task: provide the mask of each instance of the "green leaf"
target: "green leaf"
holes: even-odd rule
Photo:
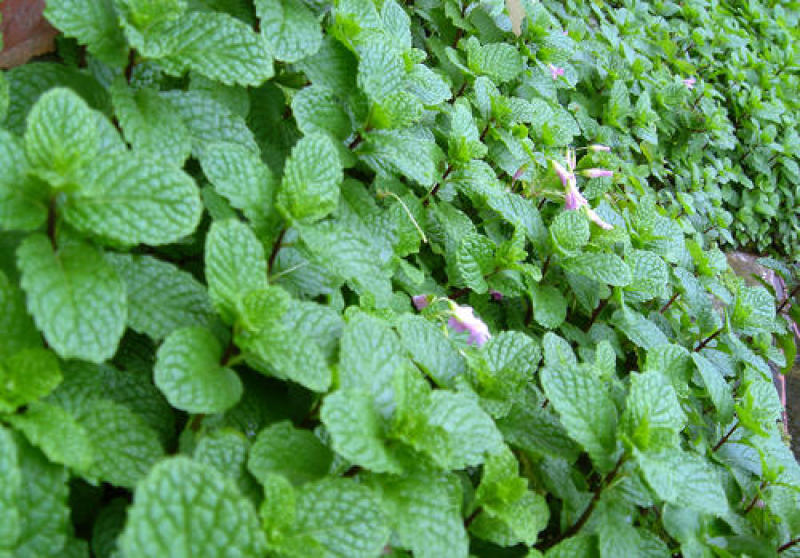
[[[93,460],[93,450],[90,434],[73,416],[61,407],[50,403],[35,401],[28,406],[24,413],[11,415],[7,418],[12,425],[26,436],[32,445],[39,447],[51,462],[62,464],[79,472],[85,472],[90,466]]]
[[[467,63],[470,69],[477,74],[485,75],[491,78],[495,83],[501,83],[513,80],[523,71],[523,59],[519,51],[514,45],[503,43],[490,43],[482,46],[475,37],[470,37],[466,42]]]
[[[319,479],[327,475],[334,457],[332,452],[310,431],[296,428],[287,420],[269,426],[260,432],[252,446],[247,464],[248,470],[259,480],[266,484],[265,479],[269,474],[282,474],[296,486]]]
[[[311,85],[300,90],[293,96],[291,106],[293,115],[301,132],[305,134],[327,133],[338,139],[345,139],[352,133],[352,123],[343,103],[337,96],[336,92],[319,85]]]
[[[261,492],[254,480],[248,473],[246,469],[247,457],[250,446],[250,442],[244,434],[232,428],[217,428],[201,435],[193,451],[193,459],[199,463],[212,466],[223,474],[236,481],[242,492],[245,496],[253,495],[256,499],[261,497]]]
[[[50,351],[40,348],[27,348],[11,354],[8,358],[0,361],[0,411],[11,413],[21,406],[26,405],[50,394],[59,384],[62,380],[62,375],[57,357]]]
[[[616,438],[617,412],[613,401],[601,381],[586,368],[573,366],[548,366],[540,372],[541,383],[547,396],[559,415],[564,426],[571,437],[582,445],[600,471],[609,472],[616,464]]]
[[[144,255],[113,254],[107,253],[106,257],[126,284],[128,307],[128,325],[135,331],[149,335],[153,340],[161,340],[177,328],[190,326],[209,326],[213,320],[213,312],[208,294],[204,286],[190,274],[169,263]]]
[[[542,339],[542,344],[544,351],[544,357],[545,365],[549,367],[565,366],[574,367],[577,365],[577,360],[570,344],[563,338],[551,332],[546,332]]]
[[[560,326],[565,320],[567,311],[567,301],[558,289],[549,285],[533,285],[530,291],[531,301],[533,308],[533,315],[536,322],[548,329],[554,329]]]
[[[423,128],[408,128],[399,130],[373,130],[364,134],[364,141],[356,152],[363,161],[380,175],[400,174],[424,186],[432,186],[435,179],[436,165],[442,155],[429,131]]]
[[[164,20],[173,20],[181,16],[186,9],[186,0],[118,0],[118,9],[131,21],[138,27],[145,28],[156,22]]]
[[[692,361],[690,353],[682,346],[671,344],[655,346],[648,350],[644,367],[644,371],[658,371],[670,380],[672,387],[681,398],[689,394],[688,383],[692,373]]]
[[[693,352],[691,356],[702,379],[709,396],[717,411],[718,421],[722,424],[727,424],[733,418],[734,412],[734,401],[731,386],[726,382],[721,373],[708,359],[697,353]]]
[[[94,114],[84,100],[71,90],[63,88],[55,88],[42,95],[31,110],[28,116],[25,134],[25,145],[28,159],[36,172],[56,187],[72,186],[77,171],[93,159],[97,151],[99,136]]]
[[[172,165],[158,162],[130,152],[96,156],[81,175],[82,188],[70,196],[62,208],[65,219],[73,226],[82,231],[125,244],[144,243],[154,245],[171,243],[192,233],[198,225],[203,209],[198,188],[190,176]]]
[[[193,70],[204,76],[227,85],[257,86],[274,75],[272,59],[265,41],[243,22],[226,14],[215,12],[190,12],[176,19],[156,22],[140,34],[128,26],[126,32],[131,45],[146,57],[155,58],[166,73],[180,77],[188,70]]]
[[[361,90],[374,102],[380,102],[395,92],[403,89],[403,83],[405,72],[402,59],[398,51],[385,39],[376,37],[361,48],[358,66],[357,82]]]
[[[590,235],[590,230],[587,218],[581,212],[575,211],[563,211],[557,215],[550,226],[550,234],[553,244],[559,252],[567,256],[574,255],[580,252],[581,248],[588,243]]]
[[[40,452],[17,437],[17,460],[21,476],[19,485],[25,489],[20,490],[16,502],[19,520],[19,535],[16,541],[10,541],[10,556],[17,558],[40,558],[44,556],[58,555],[66,543],[71,526],[70,519],[70,510],[67,504],[69,490],[67,484],[68,476],[66,470],[61,466],[50,463]],[[0,550],[8,542],[3,540],[0,544]],[[9,481],[13,482],[13,472]]]
[[[325,397],[320,412],[320,417],[331,436],[331,445],[335,451],[349,461],[372,471],[398,474],[402,472],[402,468],[397,458],[385,444],[383,419],[373,400],[372,393],[352,388],[350,389],[341,389]]]
[[[313,13],[299,0],[256,0],[256,12],[260,20],[260,26],[261,34],[269,45],[273,55],[279,60],[292,63],[297,62],[308,56],[313,54],[320,48],[323,36],[319,23]]]
[[[14,546],[20,533],[21,525],[20,511],[17,506],[22,490],[21,484],[23,473],[19,468],[17,447],[12,432],[4,427],[0,427],[0,477],[3,481],[0,485],[0,515],[3,519],[0,523],[0,554],[5,554],[9,548]]]
[[[763,286],[749,287],[740,284],[737,293],[731,318],[732,325],[746,334],[753,334],[772,329],[775,317],[775,300]]]
[[[380,508],[380,500],[369,489],[350,480],[335,478],[330,478],[308,484],[298,491],[296,502],[296,521],[290,531],[284,534],[286,542],[290,545],[294,541],[306,549],[315,548],[315,555],[326,557],[370,558],[380,554],[389,537],[389,529]]]
[[[440,326],[422,317],[404,313],[399,319],[396,326],[403,345],[409,352],[417,365],[440,386],[452,387],[454,380],[466,372],[466,365],[463,357],[442,330]]]
[[[487,292],[488,286],[484,277],[493,271],[495,244],[487,237],[477,234],[471,234],[462,238],[455,255],[455,263],[462,284],[479,294]]]
[[[0,270],[0,331],[4,331],[4,335],[0,336],[0,355],[12,355],[25,348],[36,348],[42,345],[41,337],[36,328],[32,319],[27,312],[23,293],[17,285],[9,281],[4,273]]]
[[[44,15],[53,25],[63,32],[66,36],[76,38],[80,44],[86,45],[89,52],[100,60],[112,66],[123,67],[127,58],[127,46],[112,0],[59,0],[47,3]]]
[[[636,458],[641,468],[644,478],[660,499],[669,503],[718,516],[724,516],[729,510],[728,501],[718,475],[709,462],[699,455],[679,450],[674,447],[651,453],[635,451]]]
[[[463,524],[461,513],[461,487],[457,478],[451,474],[429,471],[418,471],[402,477],[384,475],[369,477],[369,484],[380,490],[382,507],[390,525],[397,532],[400,546],[412,551],[415,557],[424,558],[465,557],[468,553],[469,540]]]
[[[620,429],[636,447],[644,451],[661,449],[663,447],[679,447],[678,433],[685,427],[687,419],[674,391],[665,376],[657,371],[652,370],[643,374],[632,374],[630,391],[626,400],[626,407],[621,420]]]
[[[22,143],[17,137],[4,130],[0,129],[0,227],[7,230],[21,230],[25,231],[37,229],[46,221],[48,212],[48,189],[47,185],[35,177],[28,174],[29,166]]]
[[[4,73],[0,75],[0,122],[4,121],[6,117],[9,104],[9,88],[8,81]],[[0,50],[2,47],[0,45]]]
[[[187,412],[208,414],[224,412],[234,406],[241,397],[243,388],[238,376],[232,369],[226,367],[221,360],[223,353],[222,347],[215,337],[206,329],[199,327],[189,327],[174,331],[164,340],[157,353],[157,359],[154,369],[155,382],[172,406]]]
[[[305,223],[312,223],[323,218],[335,210],[339,201],[339,187],[343,179],[343,169],[335,146],[329,137],[319,134],[302,137],[294,147],[285,165],[283,179],[277,197],[277,205],[287,218]]]
[[[669,340],[663,332],[655,323],[636,311],[631,310],[626,307],[615,312],[608,322],[620,329],[633,343],[648,350],[661,346],[669,344]]]
[[[265,542],[253,505],[240,494],[233,482],[211,466],[198,463],[181,456],[162,461],[150,470],[147,476],[137,487],[133,505],[129,508],[127,524],[120,538],[120,547],[126,558],[152,558],[168,556],[188,558],[200,556],[255,557],[265,555]]]
[[[669,284],[669,274],[667,266],[663,259],[655,253],[642,250],[631,250],[626,257],[626,262],[630,267],[632,275],[632,281],[625,289],[640,293],[647,299],[663,296],[665,286]]]
[[[21,285],[27,296],[28,307],[49,345],[63,358],[80,358],[94,362],[102,362],[113,355],[124,330],[127,314],[126,296],[124,285],[111,265],[105,261],[99,251],[88,245],[75,243],[54,251],[48,238],[39,233],[26,238],[17,250],[17,259],[21,274]]]
[[[206,237],[205,250],[205,274],[210,297],[216,309],[227,322],[232,322],[239,312],[242,297],[250,291],[267,287],[267,264],[263,247],[249,227],[240,221],[231,219],[226,221],[213,223]]]
[[[183,166],[191,151],[191,138],[188,129],[180,115],[173,110],[170,104],[155,89],[143,88],[134,91],[121,79],[117,79],[112,85],[110,91],[117,119],[127,141],[133,149],[149,157],[162,159],[179,167]]]
[[[432,69],[423,64],[415,64],[406,76],[405,82],[406,90],[416,96],[425,106],[434,106],[439,105],[452,97],[452,93],[447,83],[441,75]]]
[[[586,252],[578,256],[568,257],[561,260],[562,267],[567,271],[585,276],[596,281],[614,286],[625,286],[631,283],[632,277],[630,268],[618,255],[606,253]]]

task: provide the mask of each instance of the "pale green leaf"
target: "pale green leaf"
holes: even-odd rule
[[[621,420],[621,429],[634,445],[643,450],[677,446],[679,442],[678,435],[685,426],[687,420],[673,389],[664,375],[656,370],[651,370],[643,374],[632,374],[630,391],[626,400],[626,407]]]
[[[7,412],[14,412],[18,407],[28,404],[46,396],[54,390],[63,379],[58,360],[51,351],[41,348],[25,348],[0,361],[0,411]]]
[[[498,83],[509,81],[517,77],[523,71],[523,59],[518,49],[513,44],[499,43],[490,43],[482,46],[475,37],[470,37],[466,43],[467,63],[470,69],[475,73],[488,76],[494,81]]]
[[[16,136],[5,130],[0,129],[0,227],[7,230],[34,230],[43,224],[47,218],[48,210],[48,203],[47,199],[48,189],[47,185],[35,177],[28,174],[29,166],[22,143]]]
[[[396,325],[399,334],[403,344],[417,365],[440,386],[452,387],[454,380],[466,372],[466,365],[463,357],[443,331],[441,327],[423,317],[406,314],[401,316]]]
[[[697,352],[693,352],[691,356],[698,371],[708,394],[713,404],[717,411],[719,422],[723,424],[729,423],[734,414],[734,401],[731,387],[714,364]]]
[[[292,113],[300,130],[305,134],[324,133],[330,134],[336,138],[343,139],[347,138],[352,131],[352,123],[343,103],[337,96],[336,92],[318,85],[312,85],[302,89],[296,93],[292,99]]]
[[[268,474],[281,474],[291,481],[295,486],[324,477],[329,471],[334,455],[311,431],[295,428],[288,420],[270,425],[260,432],[252,446],[247,464],[248,470],[262,483]]]
[[[47,19],[67,36],[77,39],[80,44],[85,45],[91,54],[111,66],[123,67],[127,58],[127,46],[112,0],[58,0],[48,2],[44,14]]]
[[[530,291],[531,301],[533,309],[533,316],[537,323],[548,329],[554,329],[560,326],[564,322],[567,312],[567,300],[556,287],[549,285],[534,285]]]
[[[567,271],[585,276],[599,282],[615,286],[625,286],[631,283],[632,277],[630,269],[626,263],[615,254],[592,252],[588,252],[577,256],[568,257],[561,260],[562,267]]]
[[[318,21],[309,8],[300,0],[256,0],[256,12],[260,20],[260,30],[276,59],[292,63],[297,62],[308,56],[313,54],[320,48],[323,35]]]
[[[22,275],[21,285],[27,296],[28,307],[49,345],[63,358],[80,358],[94,362],[102,362],[113,355],[125,327],[127,312],[125,288],[123,283],[111,265],[105,261],[99,251],[91,246],[76,243],[54,251],[48,238],[38,233],[27,238],[17,250],[17,261]]]
[[[364,135],[364,142],[358,149],[356,153],[363,161],[381,175],[400,174],[425,186],[430,186],[434,184],[437,163],[441,157],[441,153],[429,131],[422,128],[409,128],[400,130],[372,130]]]
[[[587,218],[580,211],[563,211],[557,215],[550,226],[550,236],[554,245],[558,251],[567,256],[574,255],[580,252],[581,248],[586,245],[589,240],[590,234],[590,230]]]
[[[14,546],[20,533],[21,521],[19,510],[16,503],[20,500],[22,473],[19,467],[17,447],[12,432],[4,427],[0,427],[0,477],[3,481],[0,485],[0,515],[3,519],[0,523],[0,556]]]
[[[36,348],[42,345],[41,337],[36,328],[32,319],[27,312],[23,293],[17,285],[9,281],[4,273],[0,270],[0,331],[5,332],[0,337],[0,355],[10,356],[25,348]]]

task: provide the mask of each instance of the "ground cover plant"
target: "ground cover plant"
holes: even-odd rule
[[[688,112],[716,101],[712,91],[698,101],[699,71],[598,38],[678,7],[633,3],[615,7],[511,2],[513,22],[504,2],[344,0],[331,4],[296,0],[50,0],[44,15],[61,31],[57,56],[0,73],[0,555],[12,557],[393,556],[790,556],[800,554],[800,468],[785,443],[769,364],[786,367],[791,335],[770,290],[748,286],[733,274],[701,214],[716,220],[722,212],[679,216],[666,193],[690,207],[680,188],[661,189],[656,168],[670,157],[671,177],[685,176],[706,146],[687,143]],[[610,73],[631,67],[659,76],[632,86]],[[685,4],[715,19],[731,9],[717,3]]]

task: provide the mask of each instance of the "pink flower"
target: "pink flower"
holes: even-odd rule
[[[567,187],[568,184],[575,181],[575,177],[573,173],[564,168],[561,164],[554,160],[551,160],[551,162],[564,187]]]
[[[681,80],[683,84],[689,89],[693,89],[694,86],[696,82],[696,78],[695,77],[691,77],[689,78]]]
[[[486,343],[491,336],[488,327],[484,322],[474,315],[472,307],[455,305],[452,311],[452,315],[448,321],[448,325],[457,332],[470,332],[466,343],[481,346]]]
[[[412,300],[413,304],[418,311],[422,310],[428,306],[430,302],[428,295],[416,295],[412,296]]]
[[[584,206],[588,205],[588,202],[578,189],[574,181],[569,184],[565,199],[565,208],[568,210],[576,210]]]
[[[593,152],[607,152],[611,151],[611,148],[607,146],[600,144],[593,144],[587,147],[587,149]]]
[[[593,210],[587,207],[586,212],[589,218],[601,228],[605,230],[612,230],[613,226],[606,222]]]
[[[582,175],[591,178],[608,177],[612,177],[614,173],[610,170],[596,168],[592,168],[581,171]]]
[[[490,294],[491,298],[495,301],[501,301],[503,298],[503,294],[498,291],[492,289],[491,291],[490,289]]]
[[[561,67],[555,66],[552,64],[548,64],[548,68],[551,74],[552,80],[557,80],[559,76],[564,76],[565,72],[565,69]]]

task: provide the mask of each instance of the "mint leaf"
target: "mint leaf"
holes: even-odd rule
[[[167,262],[162,261],[150,256],[108,253],[105,257],[114,267],[126,285],[128,305],[128,325],[137,332],[146,334],[155,340],[160,340],[176,329],[187,326],[209,326],[213,319],[213,312],[208,294],[204,286],[190,274]]]
[[[548,329],[554,329],[560,326],[564,322],[567,312],[567,300],[556,287],[548,285],[543,286],[535,285],[530,290],[531,303],[533,308],[533,315],[536,322]]]
[[[226,221],[213,223],[206,237],[205,250],[205,273],[211,300],[217,310],[227,322],[231,322],[238,314],[242,297],[252,290],[267,287],[267,265],[263,247],[249,227],[240,221],[231,219]]]
[[[44,235],[36,234],[26,238],[17,251],[17,260],[22,275],[21,285],[27,296],[28,307],[49,345],[63,358],[80,358],[94,362],[102,362],[112,356],[124,331],[127,313],[124,285],[112,267],[103,258],[98,250],[88,245],[76,243],[54,251],[49,240]]]
[[[18,450],[12,432],[4,427],[0,427],[0,475],[3,479],[3,483],[0,483],[0,516],[4,517],[0,525],[0,552],[6,553],[15,544],[20,533],[21,524],[20,515],[17,505],[20,497],[22,474],[18,464]]]
[[[162,159],[181,167],[191,152],[191,136],[180,114],[172,110],[170,103],[166,100],[154,89],[144,88],[133,90],[122,80],[118,79],[112,85],[110,91],[116,115],[125,137],[134,150],[150,157]]]
[[[585,276],[599,282],[615,286],[625,286],[631,283],[632,279],[631,271],[627,264],[615,254],[592,252],[588,252],[580,255],[564,258],[561,262],[562,267],[567,271]]]
[[[40,448],[51,462],[62,464],[79,472],[85,472],[90,466],[93,460],[93,450],[90,434],[83,425],[77,422],[71,414],[59,406],[44,402],[35,401],[28,406],[24,413],[11,415],[7,418],[12,425],[26,436],[31,444]]]
[[[571,437],[582,445],[600,471],[610,471],[616,462],[616,437],[617,413],[615,405],[600,380],[586,368],[547,365],[540,374],[541,382],[547,396],[558,413],[564,426]]]
[[[401,316],[396,325],[399,334],[403,345],[409,352],[417,365],[440,386],[452,387],[454,380],[466,372],[466,367],[464,359],[452,342],[436,324],[422,317],[406,314]]]
[[[731,386],[726,382],[721,373],[714,364],[700,354],[693,352],[691,356],[714,406],[716,408],[719,422],[726,425],[733,418],[734,412],[734,401]]]
[[[627,262],[630,267],[632,275],[632,281],[625,289],[642,294],[646,299],[663,296],[665,285],[669,285],[669,274],[667,266],[663,259],[655,253],[642,250],[632,250],[627,255]]]
[[[643,374],[631,374],[631,387],[627,397],[625,410],[620,423],[620,428],[634,445],[644,451],[666,447],[677,447],[679,442],[678,434],[685,427],[687,419],[673,389],[664,375],[657,371],[652,370]]]
[[[441,157],[441,152],[437,146],[431,134],[425,128],[408,128],[397,130],[374,130],[364,134],[364,142],[358,149],[356,153],[363,161],[380,175],[388,175],[399,174],[425,186],[430,186],[434,184],[437,163]]]
[[[71,90],[63,88],[55,88],[42,95],[33,107],[28,116],[25,134],[25,144],[27,155],[32,167],[46,180],[56,187],[67,187],[73,183],[77,171],[95,157],[99,136],[93,113],[84,100]]]
[[[664,501],[701,512],[723,517],[729,510],[728,501],[717,473],[707,461],[697,454],[671,448],[656,452],[635,452],[636,458],[641,468],[644,478],[657,495]]]
[[[85,45],[90,53],[109,65],[119,67],[124,66],[127,54],[127,46],[112,0],[58,0],[53,2],[48,2],[44,14],[47,19],[67,36],[76,38],[80,44]]]
[[[9,230],[33,230],[38,228],[46,221],[48,212],[47,185],[36,178],[28,174],[29,166],[22,142],[15,136],[4,130],[0,129],[0,227]]]
[[[287,62],[297,62],[308,56],[313,54],[320,48],[322,41],[322,31],[316,17],[300,0],[256,0],[256,12],[260,20],[261,35],[265,38],[275,58]]]
[[[397,50],[385,39],[376,35],[369,40],[359,52],[357,82],[362,91],[374,102],[380,102],[393,93],[402,89],[405,71],[402,60]]]
[[[251,449],[247,465],[249,471],[259,480],[266,484],[265,479],[269,474],[280,474],[286,477],[296,486],[324,477],[329,471],[333,458],[333,453],[310,431],[296,428],[286,420],[263,429],[258,435]]]
[[[343,139],[347,138],[352,131],[352,123],[343,103],[339,99],[336,92],[318,85],[311,85],[300,90],[293,96],[291,106],[293,115],[301,132],[305,134],[327,133],[336,138]]]
[[[312,223],[321,219],[336,209],[339,198],[339,186],[343,179],[342,166],[335,146],[329,137],[318,134],[302,137],[294,147],[285,165],[283,178],[276,202],[279,209],[290,219],[306,223]]]
[[[81,175],[82,187],[74,194],[69,196],[63,208],[64,217],[72,225],[80,230],[124,244],[146,243],[153,245],[170,243],[192,233],[196,228],[202,213],[202,205],[197,187],[190,176],[170,165],[155,163],[141,156],[128,153],[119,153],[112,155],[100,155],[94,158]]]
[[[4,335],[0,336],[0,355],[12,355],[25,348],[35,348],[42,345],[41,337],[36,328],[32,319],[27,313],[23,291],[16,284],[10,282],[6,275],[0,271],[0,331],[4,331]]]
[[[488,285],[483,276],[490,274],[493,270],[495,244],[491,240],[484,236],[477,234],[471,234],[462,238],[455,255],[455,264],[461,282],[469,288],[479,294],[484,293],[488,290]]]
[[[558,251],[567,256],[574,255],[580,252],[581,248],[586,245],[589,240],[590,234],[590,230],[587,218],[581,213],[577,211],[563,211],[557,215],[550,226],[550,234],[553,244]]]
[[[470,37],[466,42],[467,63],[470,69],[477,74],[486,75],[496,82],[501,83],[512,80],[523,71],[523,60],[518,50],[513,45],[502,43],[490,43],[482,46],[475,37]]]
[[[188,558],[207,554],[217,556],[262,556],[265,551],[265,542],[252,504],[241,495],[232,481],[212,467],[195,462],[185,457],[179,456],[162,461],[151,469],[146,477],[137,487],[133,504],[129,509],[126,527],[120,537],[120,549],[129,558],[153,558],[167,555]]]
[[[62,375],[57,357],[50,351],[40,348],[25,348],[0,361],[0,411],[12,413],[22,406],[28,404],[46,396],[54,390],[62,380]]]
[[[198,327],[190,327],[174,331],[165,339],[157,353],[157,359],[154,369],[154,381],[173,407],[192,413],[218,413],[226,411],[238,402],[242,395],[242,385],[237,374],[220,361],[224,351],[216,338],[206,329]]]
[[[451,474],[429,471],[417,471],[402,477],[390,476],[386,475],[369,477],[369,484],[379,490],[384,511],[390,525],[398,534],[400,546],[411,551],[420,558],[431,558],[447,556],[466,556],[468,552],[468,538],[463,523],[461,512],[461,488],[457,478]]]

